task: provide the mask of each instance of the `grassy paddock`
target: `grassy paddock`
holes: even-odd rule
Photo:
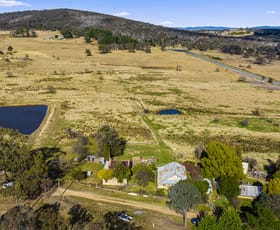
[[[79,133],[90,136],[102,125],[107,124],[115,128],[120,134],[128,140],[128,147],[124,157],[130,157],[134,155],[158,158],[160,164],[173,160],[179,152],[187,152],[187,157],[192,157],[193,149],[199,142],[213,139],[228,140],[237,139],[246,144],[245,150],[249,152],[261,152],[268,157],[271,152],[280,153],[275,140],[280,140],[280,133],[274,125],[258,118],[252,118],[250,126],[243,128],[238,125],[239,120],[231,121],[232,117],[236,116],[241,119],[250,115],[257,108],[267,117],[279,120],[280,91],[269,91],[260,88],[256,88],[249,84],[238,82],[239,76],[222,68],[218,72],[216,65],[188,56],[183,53],[169,51],[161,52],[159,48],[152,48],[151,55],[141,51],[134,53],[123,51],[114,51],[109,54],[100,54],[96,43],[86,44],[83,38],[58,41],[46,38],[58,32],[38,31],[38,38],[10,38],[7,33],[2,38],[0,49],[5,51],[9,45],[14,47],[15,53],[6,56],[11,62],[0,61],[1,69],[0,76],[1,90],[0,88],[1,105],[23,104],[43,104],[47,103],[56,104],[61,107],[61,113],[57,114],[58,119],[50,129],[55,132],[47,132],[47,138],[39,141],[42,145],[58,145],[71,153],[69,144],[73,141],[68,139],[65,130],[70,128]],[[179,116],[160,116],[156,114],[160,109],[176,108],[184,113]],[[236,56],[222,56],[218,53],[210,52],[210,56],[222,58],[227,63],[228,59],[240,64],[242,60]],[[263,67],[275,72],[278,67],[277,63]],[[211,123],[216,116],[221,122],[230,121],[223,124],[215,124]],[[87,57],[84,51],[89,48],[94,56]],[[178,64],[182,67],[182,71],[175,71]],[[31,60],[23,61],[27,53]],[[152,112],[142,116],[143,110]],[[6,77],[9,72],[15,77]],[[252,72],[258,69],[252,65]],[[141,107],[135,105],[135,101],[140,103]],[[261,139],[261,144],[255,143]],[[271,75],[264,73],[265,77]],[[155,139],[159,144],[155,145]]]

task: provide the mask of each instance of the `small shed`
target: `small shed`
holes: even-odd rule
[[[247,162],[242,162],[243,172],[245,175],[248,173],[249,165],[249,163]]]
[[[262,191],[262,187],[260,186],[244,185],[240,185],[240,197],[246,198],[253,199],[259,196],[260,194],[261,196]]]

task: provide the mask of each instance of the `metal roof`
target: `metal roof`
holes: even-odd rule
[[[240,196],[251,197],[255,197],[259,196],[262,192],[262,187],[260,186],[244,185],[240,185]]]
[[[175,184],[179,181],[181,180],[185,180],[187,178],[186,175],[186,171],[185,166],[182,165],[176,162],[173,162],[166,165],[158,167],[158,184],[171,185]]]

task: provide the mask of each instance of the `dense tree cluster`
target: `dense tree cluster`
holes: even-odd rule
[[[16,206],[12,208],[6,213],[1,217],[0,224],[0,229],[29,230],[43,230],[47,229],[60,230],[68,230],[66,222],[59,213],[60,205],[58,202],[53,204],[45,204],[38,209],[34,210],[28,206]]]
[[[242,162],[240,156],[238,156],[236,152],[229,146],[220,142],[214,141],[213,142],[209,142],[206,147],[206,156],[201,159],[201,162],[202,172],[206,178],[218,178],[222,176],[228,176],[235,177],[239,179],[243,178],[243,173]]]
[[[20,27],[15,30],[11,32],[11,36],[14,37],[37,37],[37,35],[35,31],[35,30],[27,28],[28,27]]]
[[[57,179],[62,176],[62,171],[63,165],[61,164],[59,156],[63,154],[58,148],[43,148],[30,150],[24,141],[25,138],[15,131],[1,129],[0,142],[0,168],[4,174],[6,182],[11,181],[15,184],[8,188],[2,188],[2,192],[5,194],[14,194],[18,197],[25,199],[33,199],[39,196],[43,192],[48,191],[54,184]]]
[[[91,223],[93,219],[93,217],[86,208],[80,205],[81,204],[74,205],[69,209],[67,218],[61,216],[61,212],[60,203],[48,204],[48,203],[42,205],[37,209],[22,205],[13,207],[1,216],[0,223],[0,229],[26,230],[65,230],[72,229],[79,230],[86,229],[85,227]],[[105,229],[105,221],[101,223],[102,228],[100,229]]]
[[[104,157],[106,161],[107,160],[116,156],[119,156],[123,154],[126,147],[126,140],[121,137],[119,137],[119,135],[115,129],[107,125],[106,125],[102,127],[101,127],[94,136],[96,139],[98,143],[98,155]]]
[[[203,218],[197,229],[200,230],[225,230],[223,229],[232,230],[240,230],[242,229],[241,220],[238,213],[234,208],[231,207],[224,209],[220,217],[213,216],[209,215]]]

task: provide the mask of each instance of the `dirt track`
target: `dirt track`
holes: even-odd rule
[[[64,194],[64,196],[71,196],[84,198],[92,200],[116,204],[125,205],[139,209],[143,209],[155,211],[161,213],[168,215],[179,215],[166,207],[159,206],[154,204],[149,204],[141,202],[134,201],[117,198],[110,197],[101,195],[98,195],[91,192],[77,191],[71,190],[67,190]],[[57,189],[57,191],[51,196],[60,196],[64,191],[64,189]]]

